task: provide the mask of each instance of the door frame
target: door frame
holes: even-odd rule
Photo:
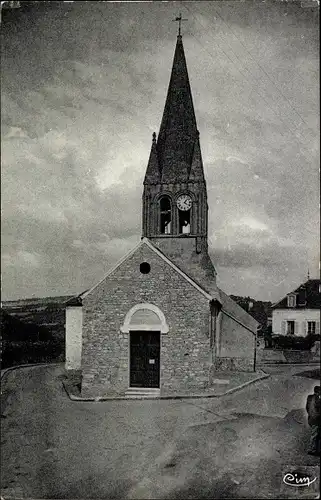
[[[159,336],[159,383],[158,387],[153,388],[149,387],[137,387],[137,390],[142,389],[160,389],[161,385],[161,344],[162,334],[160,330],[155,328],[149,330],[143,329],[145,330],[139,330],[135,328],[128,332],[128,388],[136,388],[133,386],[131,386],[130,378],[131,370],[131,358],[130,354],[131,346],[131,333],[134,333],[138,331],[144,333],[144,331],[147,333],[152,332],[157,333]]]
[[[138,303],[129,310],[125,316],[124,321],[120,328],[120,332],[127,338],[127,373],[128,381],[127,385],[130,389],[130,331],[153,331],[160,332],[160,354],[159,383],[159,389],[161,386],[161,375],[162,371],[161,367],[162,361],[161,359],[162,355],[162,340],[163,336],[168,334],[169,328],[165,318],[164,314],[155,304],[147,303]],[[159,320],[159,324],[131,324],[131,320],[133,315],[140,309],[147,309],[153,312],[158,316]]]

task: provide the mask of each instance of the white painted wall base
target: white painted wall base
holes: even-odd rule
[[[82,328],[83,312],[81,307],[70,306],[66,308],[66,339],[65,337],[66,351],[65,350],[66,357],[65,366],[66,370],[79,370],[81,367],[82,339]]]

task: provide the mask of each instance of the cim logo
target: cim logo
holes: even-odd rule
[[[283,482],[287,485],[289,486],[300,487],[308,487],[312,484],[317,480],[317,477],[312,477],[300,471],[294,471],[292,472],[286,473],[283,478]]]
[[[304,466],[289,464],[283,467],[280,476],[281,483],[280,486],[280,492],[283,498],[292,499],[303,498],[320,499],[319,491],[320,487],[320,468],[317,466]]]

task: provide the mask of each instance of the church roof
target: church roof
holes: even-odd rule
[[[162,183],[177,181],[186,181],[190,173],[195,143],[198,139],[198,134],[192,96],[189,80],[183,44],[181,35],[178,35],[177,40],[172,69],[163,116],[157,142],[157,148],[158,162]]]
[[[84,292],[67,303],[67,306],[82,306],[82,300],[88,295],[107,278],[124,262],[138,250],[142,245],[146,245],[161,258],[206,298],[210,301],[214,301],[220,304],[222,308],[222,311],[254,334],[259,323],[218,287],[214,281],[210,282],[202,283],[196,280],[181,269],[160,250],[152,244],[148,238],[143,238],[136,246],[111,268],[103,278],[90,289]]]
[[[136,252],[137,249],[143,245],[146,245],[160,257],[169,265],[179,274],[184,278],[196,289],[206,298],[210,301],[215,300],[219,302],[219,295],[214,292],[213,294],[209,294],[202,286],[189,276],[177,266],[162,252],[151,243],[147,238],[143,238],[135,247],[120,260],[116,264],[113,268],[111,268],[105,276],[97,283],[90,289],[76,297],[74,303],[70,301],[68,305],[81,305],[84,298],[88,295],[100,284],[107,278],[124,262],[132,255]]]
[[[217,287],[219,292],[220,300],[222,306],[222,310],[226,315],[230,317],[236,321],[241,325],[247,329],[252,331],[253,333],[256,332],[258,325],[259,327],[259,322],[241,307],[228,295],[219,288]]]

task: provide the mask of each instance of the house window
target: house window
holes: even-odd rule
[[[295,321],[290,320],[292,321],[287,321],[287,332],[286,330],[287,335],[294,335],[295,331]]]
[[[307,334],[310,335],[315,335],[316,333],[316,322],[314,321],[308,321],[307,324]]]
[[[300,287],[298,295],[298,305],[301,306],[305,306],[306,304],[306,289],[304,287]]]
[[[288,295],[287,299],[287,303],[288,307],[295,307],[296,305],[296,296],[294,295]]]
[[[171,202],[170,198],[166,196],[165,198],[165,196],[161,198],[160,203],[160,230],[161,234],[171,234],[172,217],[171,216]]]

